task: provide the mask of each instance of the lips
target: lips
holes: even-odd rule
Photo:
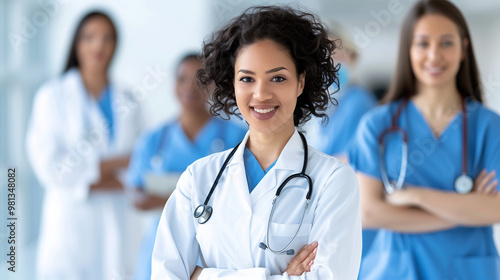
[[[429,74],[433,75],[442,74],[440,73],[444,72],[445,68],[443,67],[426,67],[425,69]]]
[[[260,120],[267,120],[273,117],[275,114],[279,106],[257,106],[255,107],[251,107],[252,109],[252,113],[254,116],[255,117]]]

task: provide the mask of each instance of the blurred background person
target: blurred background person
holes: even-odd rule
[[[362,260],[359,279],[454,279],[461,280],[470,279],[481,280],[500,279],[500,259],[494,242],[492,224],[500,222],[499,172],[500,168],[500,116],[483,106],[483,95],[471,36],[464,17],[451,2],[444,0],[423,0],[416,3],[407,15],[402,27],[398,61],[394,79],[384,100],[385,104],[367,113],[361,121],[349,159],[353,167],[357,170],[361,193],[362,222],[364,227],[379,229],[371,247]]]
[[[246,130],[230,121],[211,116],[206,99],[206,94],[196,84],[196,74],[202,65],[201,57],[196,53],[191,53],[183,56],[176,68],[175,81],[175,94],[181,106],[181,112],[177,119],[145,133],[136,144],[131,160],[127,175],[127,181],[132,190],[134,206],[142,210],[157,210],[154,220],[144,238],[137,260],[134,279],[146,280],[151,278],[151,260],[158,224],[163,207],[174,188],[181,173],[192,163],[198,159],[233,147],[241,141],[245,135]]]
[[[124,239],[128,205],[118,173],[128,166],[130,153],[139,130],[139,115],[132,98],[109,80],[108,71],[117,43],[117,31],[110,17],[104,13],[96,11],[89,13],[82,18],[73,37],[68,59],[63,75],[42,85],[36,94],[26,140],[28,156],[37,178],[45,188],[45,193],[37,261],[37,279],[63,280],[74,279],[113,279],[113,274],[124,267],[123,259],[127,245]]]
[[[376,106],[377,101],[374,95],[368,90],[359,84],[354,76],[356,64],[360,55],[358,48],[355,44],[345,27],[333,20],[329,19],[326,23],[330,39],[340,43],[341,47],[335,50],[334,61],[340,66],[339,71],[339,87],[332,85],[330,89],[331,92],[338,90],[334,95],[339,105],[335,106],[330,105],[327,112],[329,119],[328,123],[323,123],[321,119],[317,118],[312,119],[311,125],[307,126],[308,136],[314,146],[325,153],[337,157],[340,161],[348,162],[348,151],[353,142],[358,125],[364,113]],[[368,229],[363,229],[363,239],[362,256],[364,256],[376,235],[376,230]]]
[[[348,162],[348,149],[354,137],[357,126],[363,114],[375,106],[377,101],[374,95],[362,86],[358,84],[354,75],[356,64],[360,55],[358,49],[347,30],[336,21],[329,19],[326,23],[330,38],[341,44],[340,48],[335,50],[333,57],[339,68],[339,86],[331,85],[330,92],[338,91],[333,95],[338,102],[337,106],[330,105],[327,113],[330,121],[323,123],[321,119],[315,118],[308,128],[308,138],[311,138],[312,145],[326,154],[332,155],[344,162]]]

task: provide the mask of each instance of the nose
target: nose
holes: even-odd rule
[[[264,101],[268,100],[272,98],[272,93],[268,87],[264,82],[256,82],[255,85],[253,93],[253,98],[259,101]]]
[[[439,45],[440,44],[434,43],[433,45],[432,43],[428,49],[428,53],[427,54],[429,59],[432,61],[438,60],[440,58],[441,52]]]

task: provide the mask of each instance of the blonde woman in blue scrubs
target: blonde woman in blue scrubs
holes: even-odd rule
[[[492,224],[500,222],[500,199],[497,173],[500,169],[500,117],[483,106],[479,77],[471,38],[464,18],[458,9],[447,0],[417,2],[407,16],[402,29],[396,76],[385,99],[385,104],[369,112],[363,119],[357,132],[356,144],[349,157],[357,172],[361,190],[362,221],[365,228],[381,229],[361,265],[359,279],[452,279],[483,280],[500,279],[500,260],[493,238]],[[403,189],[395,189],[383,181],[386,175],[394,187],[401,173],[405,171]],[[408,140],[407,166],[402,148],[404,136]],[[378,152],[380,144],[385,148],[385,153]],[[392,128],[391,132],[382,137],[387,128]]]

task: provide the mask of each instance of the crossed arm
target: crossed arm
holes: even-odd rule
[[[424,187],[407,186],[404,190],[398,191],[390,195],[384,195],[382,181],[358,172],[358,178],[361,190],[361,205],[363,228],[385,228],[394,231],[412,233],[439,231],[462,225],[473,226],[482,226],[500,222],[500,197],[496,189],[499,181],[493,179],[495,175],[494,171],[489,173],[482,171],[474,183],[474,192],[465,195],[452,192],[446,192]]]

